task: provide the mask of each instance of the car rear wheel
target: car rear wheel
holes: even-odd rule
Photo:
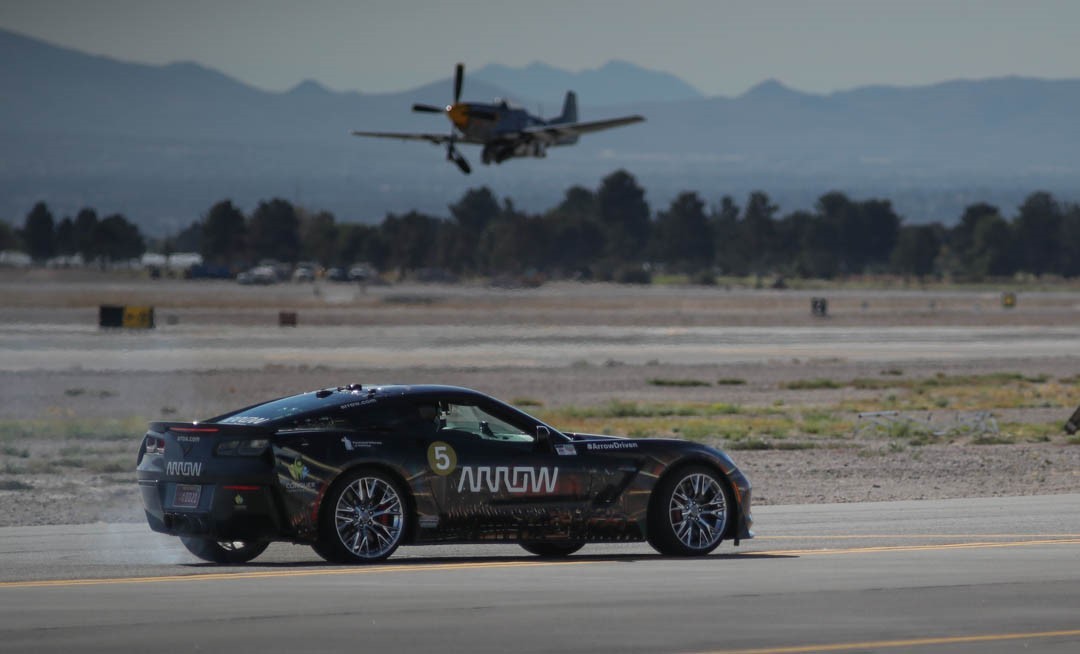
[[[648,541],[660,553],[673,556],[698,556],[708,554],[719,545],[727,529],[732,515],[732,502],[726,482],[715,470],[704,466],[690,466],[679,469],[662,479],[654,491],[648,518]]]
[[[261,554],[268,546],[269,542],[229,541],[217,541],[210,539],[181,536],[182,544],[195,556],[205,561],[221,564],[241,564],[249,562]]]
[[[397,480],[382,472],[371,470],[360,470],[349,474],[333,486],[326,497],[319,527],[319,541],[313,548],[319,555],[331,562],[358,563],[378,561],[389,557],[403,540],[408,522],[406,496]]]
[[[568,556],[580,550],[584,545],[584,543],[563,543],[541,542],[522,542],[521,547],[532,554],[547,558],[559,558]]]

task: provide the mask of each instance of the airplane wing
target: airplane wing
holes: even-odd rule
[[[626,125],[644,121],[644,117],[639,115],[633,115],[616,118],[594,121],[551,124],[526,128],[518,133],[548,142],[554,142],[566,137],[571,137],[583,134],[600,131]]]
[[[425,141],[438,145],[448,142],[451,137],[447,134],[400,133],[392,132],[378,132],[356,131],[355,130],[350,133],[355,136],[366,137],[384,138],[404,140]]]

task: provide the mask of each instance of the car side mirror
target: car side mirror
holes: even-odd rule
[[[545,426],[539,425],[536,430],[535,450],[541,452],[547,452],[551,451],[551,437],[550,430]]]

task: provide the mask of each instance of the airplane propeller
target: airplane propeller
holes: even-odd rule
[[[413,112],[436,113],[445,113],[448,109],[445,107],[438,107],[430,105],[422,104],[414,104],[412,108]]]
[[[467,103],[461,105],[460,98],[463,86],[464,66],[461,62],[455,65],[455,72],[453,86],[453,103],[444,107],[438,107],[433,105],[417,103],[412,106],[413,112],[426,113],[446,113],[453,123],[455,114],[458,119],[463,115],[468,119],[474,118],[482,120],[496,121],[499,117],[493,112],[476,108]],[[465,174],[471,173],[471,166],[455,147],[456,135],[455,129],[452,125],[449,140],[447,146],[447,160],[452,162]]]

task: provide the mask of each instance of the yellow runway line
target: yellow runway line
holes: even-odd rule
[[[1080,636],[1080,629],[1070,630],[992,634],[967,636],[937,637],[910,639],[855,642],[814,645],[805,645],[732,650],[713,650],[707,654],[811,654],[821,652],[839,652],[857,650],[875,651],[881,649],[918,647],[923,646],[999,642],[1016,640],[1057,638],[1075,636]]]
[[[751,551],[736,554],[736,556],[745,555],[760,556],[764,555],[785,556],[820,555],[833,555],[890,552],[937,551],[963,549],[985,549],[1032,546],[1042,546],[1080,544],[1080,538],[1070,538],[1066,539],[1056,539],[1002,542],[977,542],[942,544],[918,545],[881,546],[846,548],[835,548]]]
[[[168,582],[220,581],[319,576],[373,574],[399,572],[443,571],[583,565],[600,562],[596,561],[521,562],[499,562],[437,564],[427,565],[419,564],[361,567],[323,568],[311,570],[284,570],[159,576],[141,577],[74,579],[0,582],[0,589],[15,588],[71,587],[84,586],[161,583]]]
[[[850,540],[873,539],[910,540],[927,539],[1049,539],[1080,539],[1080,533],[1065,533],[1061,534],[1049,533],[1028,533],[1024,534],[870,534],[834,535],[756,535],[752,542],[768,540]]]

